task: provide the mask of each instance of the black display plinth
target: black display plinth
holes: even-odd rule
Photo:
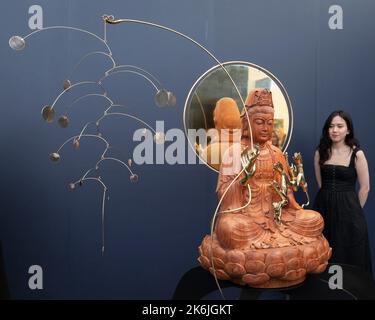
[[[0,300],[9,299],[9,295],[7,283],[6,279],[5,268],[5,264],[3,258],[1,241],[0,244]]]
[[[262,300],[266,296],[272,297],[273,293],[278,299],[293,300],[362,300],[375,299],[375,283],[371,275],[354,266],[334,263],[336,264],[329,264],[325,272],[318,274],[308,275],[305,281],[301,284],[297,286],[288,288],[268,289],[262,289],[240,286],[228,281],[219,281],[220,285],[222,289],[233,287],[241,289],[239,300]],[[214,277],[207,271],[200,267],[196,267],[185,273],[180,280],[176,288],[172,300],[200,300],[218,289]],[[343,273],[342,289],[331,289],[329,285],[329,279],[336,273],[329,273],[330,266],[335,265],[341,266]]]

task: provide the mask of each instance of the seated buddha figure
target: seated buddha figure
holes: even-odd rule
[[[241,133],[241,123],[240,112],[236,102],[234,99],[227,97],[223,97],[216,102],[215,108],[213,114],[213,118],[215,129],[209,130],[208,135],[210,136],[211,140],[207,147],[201,150],[197,149],[200,155],[210,166],[219,171],[222,158],[227,148],[234,143],[240,141]]]
[[[285,184],[285,179],[292,181],[288,168],[287,161],[282,151],[271,143],[274,120],[274,110],[272,94],[269,90],[260,88],[250,92],[246,100],[245,105],[249,120],[244,109],[241,115],[242,132],[240,142],[229,147],[224,155],[220,169],[217,187],[217,193],[221,201],[220,210],[213,233],[204,238],[199,248],[200,255],[198,259],[201,265],[222,280],[230,280],[238,284],[264,288],[288,287],[303,282],[307,273],[319,273],[324,271],[331,254],[331,248],[322,234],[324,223],[320,214],[315,211],[303,209],[295,200],[291,184]],[[247,168],[248,163],[243,161],[243,155],[254,150],[252,167]],[[284,198],[280,193],[280,185],[284,185]],[[255,148],[251,149],[251,133]]]

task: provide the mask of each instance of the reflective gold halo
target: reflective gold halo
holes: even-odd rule
[[[183,118],[185,133],[189,143],[200,159],[200,160],[217,173],[221,163],[210,163],[207,156],[213,152],[222,152],[223,148],[215,146],[208,141],[205,147],[200,141],[194,141],[188,134],[188,129],[193,129],[198,130],[202,129],[206,131],[208,136],[215,127],[213,119],[213,113],[217,101],[225,96],[235,100],[241,113],[243,106],[242,102],[233,84],[226,73],[220,65],[216,65],[201,75],[192,87],[186,99],[184,110]],[[250,90],[259,87],[270,89],[272,92],[275,109],[275,121],[272,143],[284,151],[287,149],[293,130],[293,109],[288,95],[282,83],[269,71],[257,65],[248,62],[240,61],[229,61],[222,64],[233,79],[242,97],[244,102]],[[208,152],[201,153],[206,147]]]

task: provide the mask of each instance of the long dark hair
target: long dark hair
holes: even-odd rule
[[[338,116],[345,120],[347,127],[349,131],[345,138],[345,142],[349,147],[353,148],[354,146],[359,147],[359,141],[355,138],[354,131],[353,123],[351,118],[349,114],[341,110],[335,111],[330,114],[325,123],[322,130],[322,135],[320,139],[320,142],[317,149],[319,152],[320,157],[319,164],[322,165],[330,158],[332,142],[329,136],[329,128],[334,117]]]

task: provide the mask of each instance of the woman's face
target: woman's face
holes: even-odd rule
[[[328,131],[330,139],[334,143],[345,141],[346,135],[349,134],[349,131],[345,120],[339,116],[335,116],[332,120]]]

